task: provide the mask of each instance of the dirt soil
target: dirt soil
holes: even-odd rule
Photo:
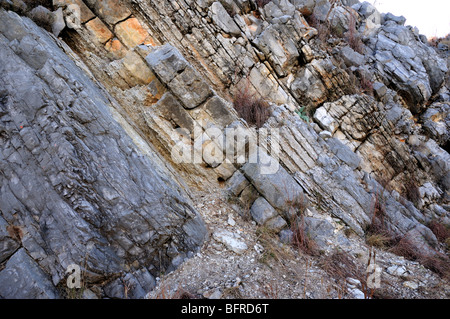
[[[231,299],[281,299],[380,298],[422,298],[445,299],[450,297],[450,287],[449,282],[416,262],[411,261],[379,249],[373,249],[372,258],[375,253],[375,264],[381,269],[379,287],[375,289],[368,289],[364,283],[368,275],[375,274],[375,271],[366,273],[371,248],[359,237],[353,233],[349,233],[348,240],[352,243],[344,249],[335,246],[317,256],[309,256],[290,244],[282,244],[277,235],[257,225],[249,216],[249,212],[229,203],[225,189],[219,189],[209,192],[200,192],[195,195],[194,204],[205,221],[209,230],[209,235],[200,251],[174,271],[157,278],[157,287],[147,294],[150,299],[188,298]],[[244,242],[248,249],[241,253],[235,252],[216,239],[213,234],[220,230],[227,230],[234,234],[239,242]],[[330,267],[337,252],[348,257],[359,274],[359,281],[355,278],[343,276],[339,267]],[[342,267],[350,267],[341,261]]]

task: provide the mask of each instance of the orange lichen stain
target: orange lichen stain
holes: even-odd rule
[[[96,19],[91,20],[85,24],[86,28],[90,31],[91,35],[99,42],[101,43],[105,43],[112,38],[113,38],[113,34],[112,33],[107,27],[99,18],[94,18]]]
[[[105,45],[105,49],[109,52],[113,54],[114,58],[119,59],[123,58],[126,55],[127,51],[127,50],[123,45],[118,39],[110,39]]]
[[[150,35],[143,27],[136,17],[132,17],[116,25],[115,30],[117,37],[122,40],[125,46],[131,49],[136,46],[141,44],[145,44],[155,46],[156,44],[154,40]]]
[[[443,120],[444,118],[444,114],[440,113],[438,113],[432,116],[431,117],[430,119],[434,122],[439,122]]]

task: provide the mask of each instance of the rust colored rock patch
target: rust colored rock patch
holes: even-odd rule
[[[132,17],[116,25],[115,29],[115,33],[124,44],[126,46],[129,48],[133,48],[137,45],[144,44],[148,44],[154,46],[155,42],[154,41],[136,18]]]

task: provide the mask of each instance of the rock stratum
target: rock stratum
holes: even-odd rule
[[[199,252],[209,242],[220,243],[239,256],[250,249],[233,230],[216,230],[205,221],[205,211],[200,212],[198,192],[220,192],[238,217],[277,235],[281,242],[290,242],[299,224],[325,255],[337,248],[352,252],[351,236],[379,249],[388,245],[393,252],[402,242],[418,254],[406,257],[424,265],[449,282],[448,229],[450,222],[450,163],[449,146],[450,107],[448,46],[432,47],[418,29],[405,25],[405,18],[383,13],[368,3],[355,0],[275,0],[271,1],[227,0],[114,1],[110,0],[39,1],[1,0],[0,19],[0,298],[66,298],[74,291],[66,288],[75,264],[82,273],[83,297],[143,298],[154,289],[162,274],[173,272]],[[233,105],[242,94],[248,100],[265,101],[271,113],[260,129],[242,118]],[[443,235],[430,225],[440,225],[448,234]],[[234,152],[226,152],[231,140]],[[268,172],[267,164],[277,168]],[[232,218],[227,227],[236,225]]]

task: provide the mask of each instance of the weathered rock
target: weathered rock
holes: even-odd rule
[[[305,16],[308,16],[312,14],[315,6],[315,0],[296,0],[292,1],[293,4],[296,8],[298,10]]]
[[[372,51],[376,61],[375,66],[377,70],[389,82],[393,84],[399,92],[406,100],[413,112],[420,112],[422,103],[426,102],[429,98],[439,90],[443,83],[444,79],[444,75],[447,71],[447,67],[444,61],[429,47],[421,42],[416,40],[415,34],[408,28],[397,24],[393,25],[387,25],[380,27],[375,36],[370,38],[367,44]]]
[[[271,63],[274,67],[279,76],[286,76],[289,69],[296,63],[299,56],[299,52],[293,39],[287,39],[287,41],[283,41],[283,44],[280,44],[280,39],[281,35],[279,30],[277,30],[277,26],[271,26],[265,30],[253,41],[258,48],[258,49],[266,55]]]
[[[430,105],[427,109],[421,116],[423,123],[424,129],[429,136],[433,139],[440,145],[445,145],[449,141],[450,123],[450,104],[448,103],[437,102]]]
[[[0,191],[0,226],[0,264],[12,270],[11,260],[23,249],[42,272],[35,292],[46,291],[44,277],[49,279],[52,286],[63,285],[67,263],[87,260],[84,272],[92,294],[117,298],[141,298],[154,286],[153,277],[161,271],[173,271],[203,242],[205,228],[183,193],[195,188],[208,190],[225,184],[236,211],[246,213],[252,208],[254,217],[289,241],[286,227],[295,212],[304,211],[306,198],[319,213],[304,218],[309,233],[325,251],[330,246],[353,246],[342,231],[333,228],[332,216],[362,237],[373,218],[375,203],[383,201],[386,226],[395,236],[418,237],[412,245],[429,253],[438,248],[425,223],[435,216],[448,221],[450,178],[448,149],[447,89],[443,86],[446,70],[445,61],[431,50],[416,29],[403,26],[405,18],[379,14],[372,5],[354,0],[333,1],[321,0],[274,0],[257,9],[254,1],[241,0],[163,1],[76,1],[54,0],[69,29],[58,42],[29,20],[2,9],[0,21],[0,73],[0,170],[4,179]],[[258,146],[273,152],[254,161],[256,153],[247,142],[237,143],[239,150],[249,150],[248,156],[234,154],[228,158],[221,157],[228,128],[242,127],[236,140],[252,139],[259,131],[248,129],[231,107],[234,93],[243,88],[270,103],[272,115],[263,127],[278,130],[276,135],[261,139]],[[25,14],[33,7],[2,1],[1,6]],[[363,41],[361,54],[352,49],[350,28]],[[190,153],[187,161],[181,161],[172,151],[182,143]],[[319,26],[327,18],[335,32],[344,36],[340,40]],[[194,140],[191,133],[198,127],[202,137]],[[104,281],[110,283],[102,290],[94,284]],[[267,210],[257,210],[263,199]],[[244,241],[227,234],[231,240]],[[418,201],[413,197],[417,186]],[[194,165],[192,155],[199,155]]]
[[[8,260],[4,269],[0,271],[0,296],[4,298],[19,299],[53,299],[58,298],[58,293],[56,289],[53,285],[50,276],[43,271],[39,266],[26,252],[24,248],[19,250]]]
[[[62,8],[59,8],[59,9],[53,12],[53,18],[52,29],[52,33],[56,36],[58,36],[60,33],[66,26],[64,19],[63,11]]]
[[[245,252],[248,248],[248,247],[244,241],[238,235],[227,230],[218,230],[213,233],[213,238],[218,241],[224,244],[227,248],[231,250],[237,254],[241,254]]]
[[[184,71],[175,77],[168,85],[172,91],[180,100],[186,108],[191,109],[196,107],[205,101],[208,97],[212,95],[212,92],[210,88],[207,84],[193,68],[187,67]]]
[[[91,6],[96,14],[102,18],[107,24],[114,25],[120,21],[122,21],[131,15],[131,12],[123,1],[103,0],[96,1],[90,0],[86,0],[87,4]]]
[[[20,241],[21,239],[19,235],[20,228],[15,233],[15,229],[13,226],[9,226],[7,222],[0,216],[0,264],[7,259],[13,254],[17,251],[20,246]]]
[[[303,206],[306,199],[302,189],[300,186],[286,170],[275,161],[276,160],[263,152],[260,153],[259,161],[254,163],[250,162],[246,163],[242,168],[242,171],[254,186],[265,198],[273,207],[283,212],[288,220],[292,217],[294,206],[298,203]],[[264,167],[269,163],[269,167],[277,167],[277,170],[268,170]]]
[[[113,37],[113,34],[103,22],[98,18],[96,18],[86,23],[86,28],[99,43],[104,44]]]
[[[211,17],[216,24],[226,33],[228,33],[235,36],[240,35],[241,31],[238,26],[229,15],[228,13],[220,2],[216,1],[210,6]]]
[[[123,121],[117,111],[113,112],[109,96],[90,80],[60,48],[50,36],[29,20],[20,18],[14,13],[0,10],[0,33],[9,35],[11,39],[0,36],[1,78],[0,83],[1,171],[0,209],[2,217],[8,225],[20,228],[22,233],[21,244],[23,248],[9,256],[15,248],[8,237],[3,236],[2,244],[7,247],[3,257],[8,259],[1,273],[2,281],[0,295],[4,297],[56,298],[55,286],[63,285],[67,266],[72,263],[80,265],[86,274],[84,281],[90,283],[124,274],[131,268],[136,271],[142,271],[146,268],[152,269],[154,276],[160,270],[173,268],[177,260],[200,245],[206,233],[205,225],[162,162],[158,161],[153,151],[126,128],[135,139],[131,138],[116,120]],[[34,38],[35,48],[52,54],[35,59],[27,41]],[[7,32],[12,27],[27,34],[20,37],[24,43],[17,47],[19,32]]]
[[[138,45],[142,44],[146,44],[153,45],[155,44],[148,33],[143,27],[137,18],[132,17],[124,21],[117,24],[114,30],[117,37],[121,40],[124,45],[131,49]]]
[[[329,239],[333,236],[334,232],[334,228],[332,224],[325,220],[312,217],[304,217],[305,232],[309,238],[313,240],[320,247],[327,247],[327,239]]]
[[[184,57],[180,54],[178,50],[168,43],[164,45],[159,47],[154,48],[151,52],[146,58],[146,61],[152,69],[159,77],[164,83],[169,83],[180,73],[186,68],[188,64]]]
[[[236,196],[239,196],[240,194],[249,184],[248,180],[245,177],[240,171],[236,171],[227,182],[227,190]]]
[[[274,208],[262,197],[258,197],[260,198],[256,199],[252,206],[250,210],[252,217],[259,225],[263,225],[270,219],[278,215]]]
[[[389,12],[381,15],[382,17],[383,22],[385,23],[389,21],[393,21],[398,24],[403,26],[405,24],[406,20],[407,19],[403,16],[396,16],[393,14]]]

